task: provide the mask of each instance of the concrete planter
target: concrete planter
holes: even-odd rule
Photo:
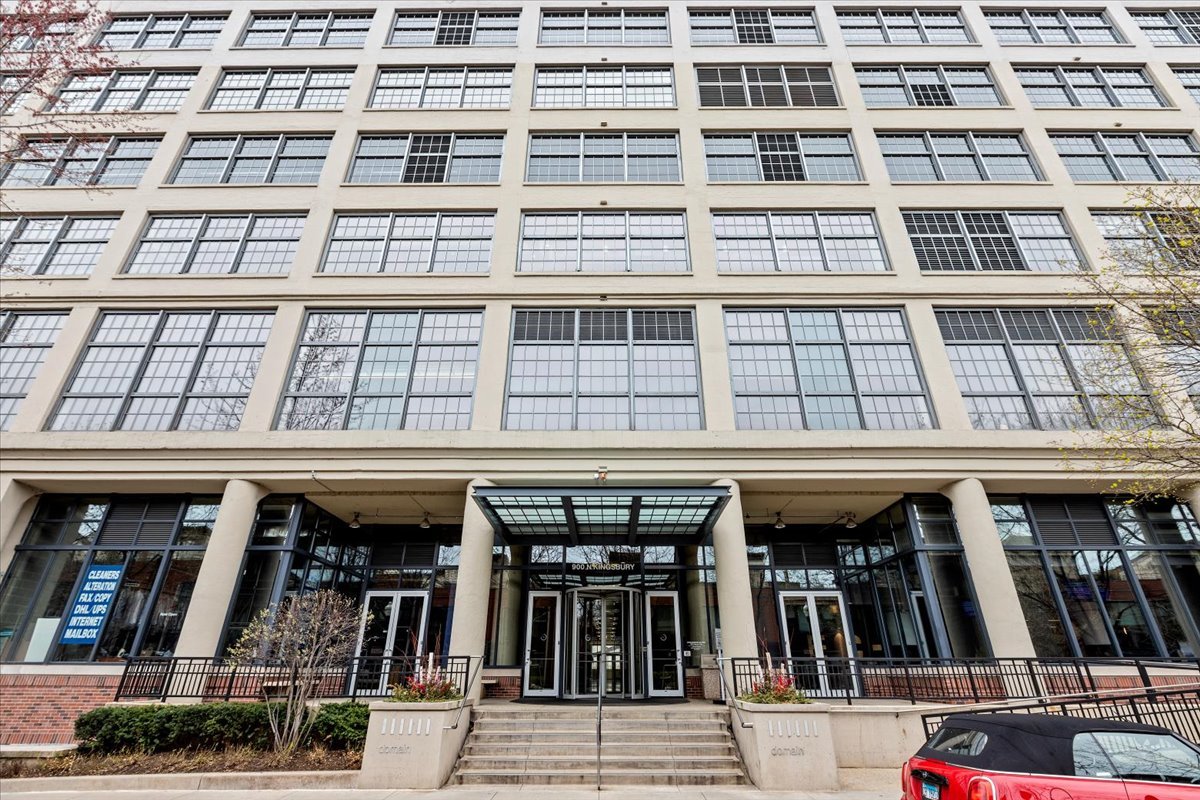
[[[737,711],[733,715],[732,726],[745,767],[753,783],[761,790],[827,790],[839,788],[838,769],[829,717],[830,706],[821,703],[801,704],[757,704],[734,700],[742,721],[753,726],[742,728]]]
[[[374,702],[369,705],[370,718],[358,788],[438,789],[448,780],[470,726],[470,699],[445,702],[417,703]],[[458,728],[451,728],[457,719]]]

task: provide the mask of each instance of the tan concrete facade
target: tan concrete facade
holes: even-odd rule
[[[467,494],[473,480],[504,484],[590,484],[598,464],[608,467],[610,485],[734,483],[735,497],[715,532],[718,571],[734,575],[718,583],[729,655],[751,655],[755,649],[742,525],[785,521],[823,524],[850,510],[863,520],[906,493],[943,493],[953,501],[995,656],[1033,654],[986,502],[986,493],[1098,493],[1115,477],[1079,458],[1068,470],[1061,451],[1089,437],[1066,432],[973,430],[934,316],[935,307],[1094,306],[1072,278],[1044,272],[921,272],[900,214],[911,209],[1049,209],[1061,212],[1080,250],[1093,266],[1105,259],[1105,243],[1090,211],[1125,207],[1131,183],[1074,183],[1055,151],[1047,131],[1123,130],[1196,133],[1200,111],[1171,66],[1200,63],[1200,47],[1153,47],[1121,3],[1028,2],[1027,8],[1104,7],[1127,44],[1001,46],[976,2],[920,4],[922,8],[960,8],[974,45],[847,45],[835,9],[913,7],[893,0],[813,2],[823,44],[807,46],[690,45],[688,8],[729,8],[730,2],[625,2],[613,6],[669,10],[670,46],[538,46],[539,8],[591,8],[599,2],[520,3],[476,0],[435,4],[444,9],[522,8],[516,47],[390,47],[386,43],[395,10],[432,7],[408,0],[192,0],[187,11],[230,13],[209,50],[146,50],[121,54],[142,67],[198,67],[196,82],[178,113],[142,115],[129,133],[163,138],[139,186],[95,192],[74,188],[5,189],[6,202],[22,214],[111,213],[121,217],[92,274],[80,277],[8,277],[1,292],[5,310],[64,310],[70,314],[3,440],[0,567],[7,569],[39,493],[216,493],[225,497],[187,620],[179,654],[211,655],[220,634],[256,502],[268,493],[302,493],[344,520],[357,511],[415,524],[424,508],[439,522],[464,525],[457,613],[478,623],[455,627],[450,653],[477,654],[482,646],[490,533]],[[505,387],[514,308],[694,308],[705,429],[692,431],[505,431]],[[933,430],[737,430],[722,309],[739,306],[903,308],[937,421]],[[483,330],[470,429],[457,431],[281,431],[273,429],[306,309],[482,308]],[[271,309],[276,314],[239,431],[49,432],[47,423],[102,310]],[[690,270],[687,274],[533,274],[516,272],[522,212],[542,209],[686,211]],[[332,275],[319,272],[335,212],[427,210],[495,211],[495,236],[487,275]],[[875,214],[890,270],[870,273],[717,274],[712,210],[869,210]],[[295,259],[284,275],[137,276],[122,274],[149,214],[185,211],[293,211],[307,214]],[[534,184],[524,181],[529,134],[538,131],[601,131],[679,131],[682,181],[674,184]],[[506,132],[501,178],[497,184],[351,185],[345,178],[360,132]],[[863,180],[856,182],[710,183],[706,177],[703,131],[772,129],[851,133]],[[903,183],[890,180],[874,133],[900,130],[1021,131],[1045,179],[1037,182]],[[328,133],[333,139],[317,185],[178,186],[166,183],[190,135],[209,133]],[[513,64],[510,109],[373,111],[365,107],[379,66]],[[536,65],[673,64],[676,108],[532,108]],[[834,108],[700,108],[695,64],[831,64],[841,105]],[[351,66],[356,70],[343,111],[205,111],[204,107],[224,67]],[[854,73],[856,65],[899,64],[988,64],[1006,106],[867,109]],[[1012,64],[1072,64],[1143,65],[1168,103],[1164,108],[1034,108],[1013,72]],[[237,48],[251,12],[373,9],[374,17],[363,48]],[[175,1],[112,0],[113,13],[178,12]],[[1189,500],[1200,515],[1200,488]]]

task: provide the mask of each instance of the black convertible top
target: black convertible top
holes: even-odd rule
[[[1044,714],[1024,714],[996,712],[952,714],[943,721],[942,727],[978,731],[987,734],[987,743],[978,755],[969,755],[930,748],[927,744],[918,751],[918,756],[976,769],[1041,774],[1074,775],[1073,740],[1076,734],[1097,731],[1109,731],[1174,735],[1172,731],[1161,727],[1130,722]]]

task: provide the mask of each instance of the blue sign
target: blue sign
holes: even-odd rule
[[[72,605],[68,619],[60,639],[61,644],[94,644],[98,639],[117,592],[123,571],[123,566],[91,566],[86,572],[83,581]]]

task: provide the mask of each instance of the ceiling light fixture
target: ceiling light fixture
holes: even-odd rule
[[[855,512],[846,512],[841,516],[845,521],[843,526],[847,529],[853,529],[857,527],[856,516]]]
[[[420,521],[419,527],[423,529],[427,529],[431,527],[431,522],[430,517],[428,512],[426,512],[423,517],[421,523]]]
[[[777,530],[781,530],[786,528],[786,523],[782,520],[781,512],[777,512],[775,520],[773,527]]]
[[[348,523],[348,527],[353,530],[358,530],[361,526],[360,519],[360,513],[357,511],[353,513],[353,519]]]

